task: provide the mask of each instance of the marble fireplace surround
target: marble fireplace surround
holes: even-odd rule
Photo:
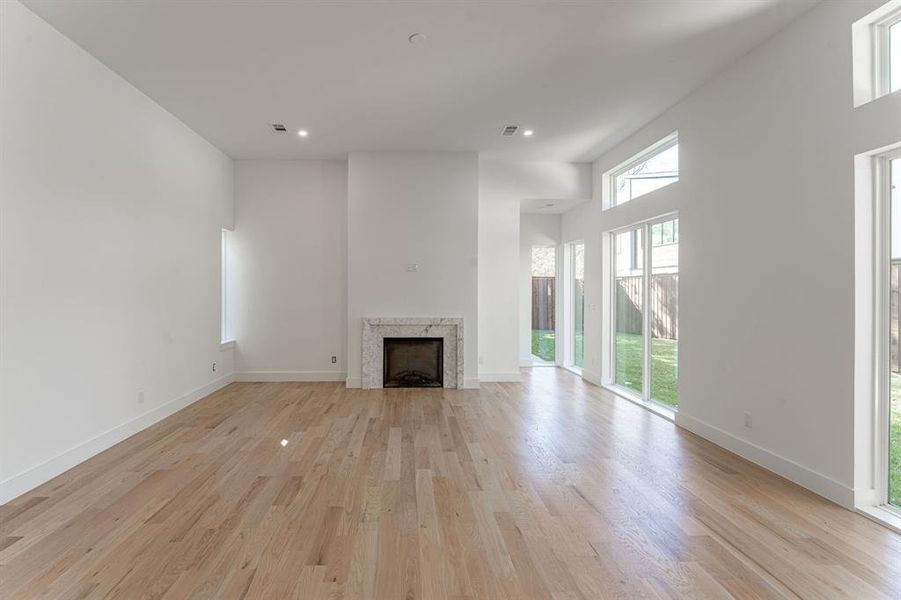
[[[464,388],[464,318],[443,317],[434,318],[362,318],[362,388],[369,389],[383,387],[383,354],[384,346],[383,337],[434,337],[443,339],[444,354],[443,361],[444,365],[443,382],[444,388]]]

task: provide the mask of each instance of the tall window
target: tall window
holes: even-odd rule
[[[643,224],[611,235],[612,281],[610,303],[612,308],[611,329],[607,345],[612,350],[611,371],[604,377],[615,386],[644,401],[653,401],[673,409],[678,407],[678,284],[679,274],[678,217]]]
[[[888,404],[882,411],[887,430],[887,447],[881,451],[888,451],[888,470],[887,501],[897,507],[901,507],[901,338],[901,276],[901,150],[881,159],[880,177],[882,189],[889,201],[889,225],[891,242],[888,249],[890,256],[888,284],[886,287],[889,294],[887,306],[889,312],[888,327],[889,352],[888,385]]]
[[[531,303],[532,307],[531,338],[531,351],[533,364],[540,365],[556,365],[556,247],[533,247],[531,263]]]
[[[613,298],[614,312],[614,385],[630,389],[643,396],[644,388],[645,350],[643,341],[644,321],[644,263],[645,253],[644,248],[645,228],[641,227],[615,234],[614,239],[615,252],[614,257],[614,294]]]
[[[678,134],[672,134],[631,159],[607,175],[611,186],[604,206],[609,207],[620,205],[679,180],[679,155]]]
[[[580,371],[584,366],[584,296],[585,246],[582,241],[567,243],[565,249],[565,264],[564,275],[566,279],[564,289],[564,295],[566,311],[564,315],[567,346],[564,356],[564,365]]]

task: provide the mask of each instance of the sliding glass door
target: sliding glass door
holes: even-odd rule
[[[611,371],[606,378],[614,385],[644,401],[653,401],[675,410],[678,405],[678,336],[679,222],[676,216],[649,222],[610,234],[612,279],[608,298],[612,311],[610,332],[606,346],[612,350]]]

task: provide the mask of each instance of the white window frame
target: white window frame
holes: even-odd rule
[[[616,181],[618,177],[630,169],[679,144],[679,137],[678,130],[659,140],[603,175],[603,188],[602,211],[629,203],[616,204]],[[671,183],[677,183],[679,179],[679,174],[677,170],[676,181]],[[630,202],[635,200],[630,198]]]
[[[650,291],[650,274],[652,255],[652,246],[650,242],[650,230],[653,225],[679,218],[679,213],[675,211],[643,221],[605,232],[603,238],[608,257],[606,284],[605,289],[608,327],[604,333],[602,346],[605,356],[602,369],[602,386],[631,401],[673,421],[678,408],[673,408],[656,400],[651,397],[651,320],[648,314]],[[633,389],[618,385],[615,380],[616,368],[616,247],[616,235],[638,229],[641,229],[644,241],[642,251],[643,263],[642,300],[642,344],[643,348],[642,393],[637,393]]]
[[[891,93],[890,70],[891,66],[890,53],[890,28],[901,21],[901,0],[890,0],[853,23],[851,27],[852,47],[852,64],[853,106],[858,107]]]
[[[872,24],[873,54],[873,78],[875,94],[877,98],[892,92],[891,87],[891,63],[890,28],[901,23],[901,7],[897,8]]]
[[[877,276],[876,281],[874,334],[875,383],[874,456],[876,505],[901,518],[901,507],[889,504],[889,470],[891,403],[890,392],[891,365],[890,330],[891,308],[890,304],[892,236],[891,229],[891,178],[890,161],[901,160],[901,147],[873,157],[874,188],[876,217],[875,246],[877,250],[874,260]]]

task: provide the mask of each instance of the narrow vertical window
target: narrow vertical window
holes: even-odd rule
[[[656,227],[661,229],[660,240],[651,247],[649,298],[650,310],[650,347],[651,357],[650,398],[675,409],[678,404],[678,293],[679,271],[678,218],[651,225],[652,230]]]
[[[564,250],[563,279],[564,322],[563,339],[565,345],[563,356],[563,366],[580,373],[584,366],[584,307],[585,293],[584,289],[585,257],[585,243],[580,241],[565,243]]]
[[[532,363],[537,366],[550,365],[556,365],[556,247],[533,247],[531,261],[531,303],[532,307],[531,340]]]
[[[890,214],[889,223],[891,242],[888,249],[890,259],[888,289],[890,297],[887,305],[889,312],[888,326],[889,353],[888,385],[887,428],[887,449],[883,450],[888,452],[887,495],[886,501],[893,506],[901,508],[901,338],[901,268],[901,153],[896,153],[882,159],[881,180],[880,184],[888,197]]]
[[[573,318],[573,330],[572,334],[573,346],[573,365],[579,369],[584,368],[584,302],[585,294],[584,290],[585,276],[585,245],[581,241],[573,244],[572,270],[573,274],[572,288],[573,298],[572,304]]]
[[[645,228],[641,227],[615,234],[614,243],[616,250],[614,261],[614,294],[613,298],[614,314],[614,383],[618,386],[629,389],[643,395],[645,352],[643,340],[644,318],[644,236]]]

